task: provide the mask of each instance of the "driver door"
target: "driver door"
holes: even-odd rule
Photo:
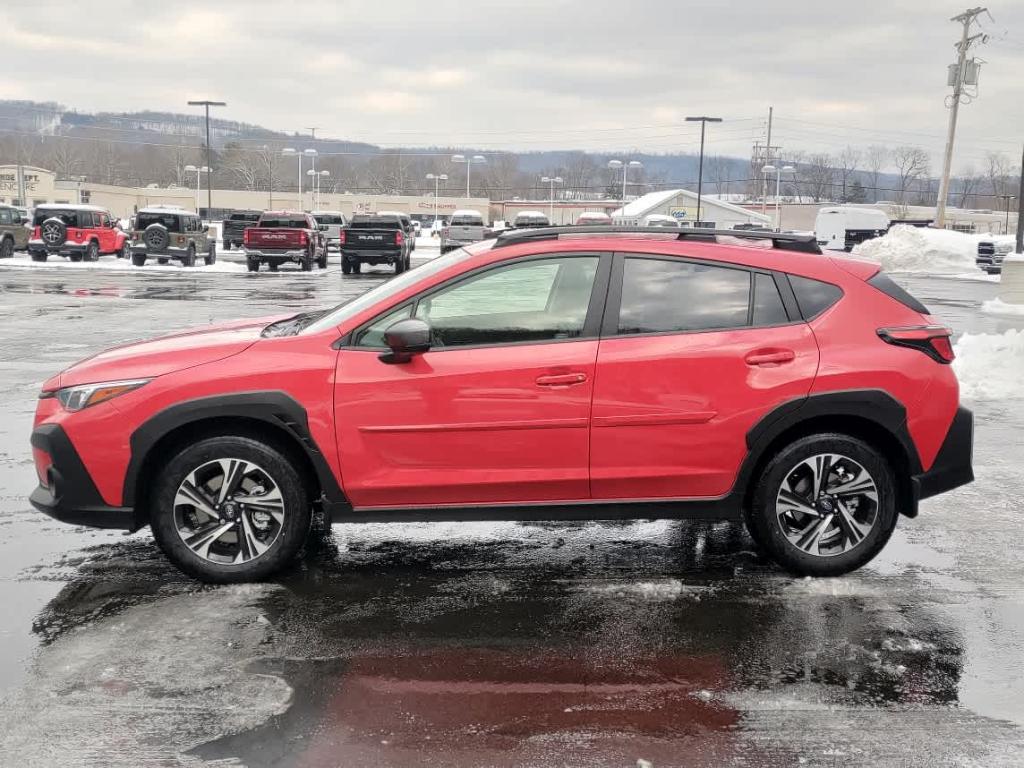
[[[339,351],[335,387],[335,418],[345,491],[356,508],[527,503],[589,499],[589,423],[600,323],[611,257],[590,253],[531,258],[489,267],[452,281],[378,317],[351,335],[351,345]],[[395,322],[413,314],[432,325],[433,348],[402,365],[382,362],[383,332]]]

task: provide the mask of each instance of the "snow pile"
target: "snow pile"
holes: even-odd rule
[[[970,399],[998,399],[1024,397],[1024,330],[1011,329],[1002,334],[964,334],[955,345],[956,359],[953,366],[959,380],[962,397]]]
[[[895,225],[882,237],[866,241],[853,247],[853,255],[880,263],[885,270],[892,272],[908,272],[930,274],[964,273],[976,268],[977,236],[945,230],[919,228],[906,225]]]
[[[985,301],[982,305],[982,312],[987,314],[1009,316],[1024,316],[1024,304],[1013,304],[1002,301],[999,297],[994,299]]]

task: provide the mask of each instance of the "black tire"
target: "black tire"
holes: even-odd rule
[[[0,241],[0,258],[13,258],[14,252],[14,242],[12,238],[8,237]]]
[[[352,267],[348,260],[343,257],[341,266],[343,275],[351,274],[352,270]]]
[[[223,242],[223,246],[225,250],[225,251],[229,251],[231,248],[231,242],[226,240]]]
[[[145,265],[147,258],[146,253],[133,253],[131,257],[132,264],[137,267],[141,267]],[[166,263],[167,259],[158,259],[158,263]]]
[[[181,262],[184,267],[195,267],[196,255],[194,245],[189,245],[186,254],[182,257]]]
[[[31,252],[30,257],[33,262],[46,262],[48,259],[48,254],[45,252]]]
[[[90,241],[87,246],[84,258],[85,261],[94,262],[99,260],[99,247],[97,241]]]
[[[306,272],[311,272],[313,269],[314,261],[312,253],[308,253],[303,258],[300,265],[301,271]]]
[[[170,259],[166,257],[158,257],[156,262],[160,265],[166,265],[169,263]]]
[[[351,270],[353,274],[361,274],[362,263],[358,260],[351,263]]]
[[[83,259],[83,254],[80,252],[73,252],[68,255],[68,259],[72,262],[81,262]]]
[[[211,243],[209,245],[207,254],[204,257],[204,262],[206,266],[213,266],[216,262],[216,249],[215,244]]]
[[[273,272],[277,272],[279,269],[279,264],[275,262],[270,262],[269,261],[268,266],[269,271]]]
[[[394,270],[396,275],[403,273],[405,270],[405,257],[403,256],[396,260],[394,264]]]
[[[247,259],[247,268],[249,272],[258,272],[260,268],[260,264],[259,260],[255,259]]]
[[[201,440],[179,452],[162,468],[150,500],[149,511],[154,538],[168,558],[185,573],[206,582],[223,584],[258,581],[267,578],[287,566],[301,549],[307,538],[311,522],[311,504],[301,474],[288,456],[271,443],[245,436],[219,436]],[[273,484],[280,493],[283,507],[283,519],[261,544],[270,544],[263,553],[237,564],[210,561],[188,547],[178,531],[178,520],[186,524],[200,515],[187,506],[179,508],[176,521],[175,498],[181,485],[191,473],[218,460],[237,459],[259,468],[261,477]],[[217,540],[217,546],[232,547],[231,534],[242,528],[245,504],[238,503],[229,513],[226,507],[218,511],[221,517],[217,524],[230,525],[233,518],[236,528],[229,528],[225,537]],[[249,532],[263,533],[250,514],[246,519]],[[200,531],[205,525],[197,522],[196,526]],[[249,493],[258,494],[250,485]],[[234,544],[240,547],[240,535]]]
[[[142,241],[151,252],[158,252],[166,250],[170,244],[170,235],[166,227],[159,223],[154,222],[145,229],[142,235]]]
[[[328,265],[328,252],[326,246],[325,247],[322,254],[317,260],[316,263],[319,269],[327,269]]]
[[[823,433],[800,438],[782,449],[765,466],[755,486],[747,519],[752,538],[780,565],[794,574],[806,576],[838,576],[860,568],[874,558],[889,540],[897,522],[895,477],[889,462],[872,446],[857,438],[837,433]],[[875,506],[869,530],[858,532],[859,542],[832,554],[821,554],[821,544],[816,546],[817,554],[806,552],[788,539],[776,510],[777,498],[786,480],[796,477],[803,461],[822,454],[838,457],[831,464],[833,474],[844,461],[859,464],[873,482],[877,493],[877,503],[861,500],[868,512]],[[836,534],[845,539],[837,507],[825,499],[826,508],[817,507],[819,519],[834,519],[836,524],[825,526],[824,532],[817,540],[824,542]],[[808,531],[816,518],[809,515],[800,519],[807,520]],[[826,514],[828,509],[836,509],[835,513]]]
[[[117,256],[118,258],[129,259],[131,255],[130,243],[128,239],[126,238],[121,248],[118,252]]]

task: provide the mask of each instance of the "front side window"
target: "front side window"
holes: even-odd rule
[[[8,225],[13,223],[13,218],[11,209],[4,208],[0,208],[0,225]]]
[[[534,260],[503,266],[466,279],[420,299],[414,315],[431,324],[435,346],[442,347],[570,339],[582,336],[599,260],[597,255]]]
[[[745,270],[713,266],[682,261],[641,258],[625,258],[618,333],[627,334],[696,331],[745,327],[748,323],[751,287],[750,273]]]
[[[379,318],[358,332],[354,340],[354,346],[360,347],[379,348],[385,347],[384,338],[385,331],[392,325],[411,316],[412,305],[408,304]]]

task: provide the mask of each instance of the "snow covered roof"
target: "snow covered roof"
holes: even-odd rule
[[[540,211],[534,210],[525,210],[517,213],[516,216],[529,217],[538,217],[547,218],[547,214]]]
[[[454,211],[450,216],[471,217],[482,217],[479,211],[472,209],[460,209]]]
[[[100,206],[85,204],[68,204],[48,203],[35,206],[35,210],[60,210],[65,211],[70,210],[99,212],[104,213],[109,212],[107,208]]]
[[[677,197],[686,197],[696,202],[697,194],[685,189],[673,189],[648,193],[627,204],[612,213],[613,218],[639,218]],[[707,196],[702,196],[702,206],[724,210],[744,217],[753,222],[771,223],[771,217],[753,212],[739,206]]]
[[[188,211],[181,206],[163,205],[155,205],[142,208],[137,213],[158,214],[174,213],[183,214],[198,215],[191,211]]]

